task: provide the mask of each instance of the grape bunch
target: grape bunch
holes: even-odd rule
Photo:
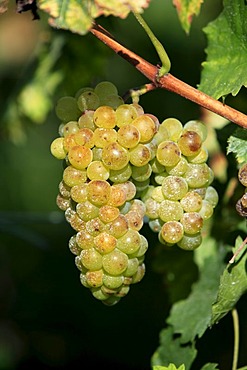
[[[238,177],[239,181],[245,188],[245,192],[242,196],[237,202],[236,207],[237,212],[242,216],[245,217],[247,217],[247,163],[243,163],[245,164],[242,164],[238,172]]]
[[[148,241],[140,232],[145,219],[153,231],[158,232],[160,242],[169,246],[176,244],[182,249],[193,250],[201,244],[202,239],[201,234],[204,220],[211,217],[218,200],[217,192],[211,185],[213,178],[213,173],[206,163],[208,155],[204,143],[207,134],[205,126],[200,121],[191,121],[182,126],[181,122],[173,118],[166,119],[160,124],[156,116],[144,112],[143,108],[137,103],[126,104],[119,95],[115,85],[103,80],[94,89],[88,87],[80,89],[74,97],[68,96],[58,100],[55,110],[60,121],[59,136],[51,143],[51,152],[53,156],[64,161],[63,178],[59,185],[57,200],[58,207],[65,212],[65,218],[76,232],[69,241],[69,248],[75,256],[75,263],[80,272],[81,284],[90,289],[94,297],[107,305],[113,305],[128,293],[131,284],[141,281],[145,273],[144,257],[148,247]]]

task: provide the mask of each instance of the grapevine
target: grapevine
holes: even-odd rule
[[[71,252],[76,255],[75,262],[79,270],[82,285],[90,289],[94,297],[109,305],[113,305],[128,293],[131,284],[141,281],[145,273],[144,256],[148,246],[146,238],[139,233],[145,218],[152,231],[158,232],[159,241],[169,247],[175,245],[185,250],[193,250],[201,246],[203,225],[205,221],[211,217],[218,200],[217,192],[211,185],[214,177],[212,171],[206,163],[208,157],[207,150],[203,144],[207,136],[207,129],[201,121],[189,121],[183,126],[179,120],[172,118],[166,119],[160,124],[156,116],[144,112],[143,108],[137,103],[126,104],[118,94],[118,89],[110,82],[104,81],[91,88],[82,88],[72,97],[63,97],[57,102],[56,113],[61,122],[59,129],[60,136],[51,143],[51,153],[58,159],[64,159],[65,167],[57,198],[57,206],[65,212],[66,219],[77,233],[71,237],[69,244]]]

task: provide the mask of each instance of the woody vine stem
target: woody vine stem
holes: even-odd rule
[[[151,83],[146,85],[146,92],[157,88],[161,88],[175,93],[211,111],[244,128],[247,128],[247,116],[239,111],[226,105],[193,87],[178,79],[169,73],[168,73],[159,78],[159,68],[153,65],[115,40],[111,34],[98,24],[94,23],[94,24],[90,31],[93,35],[114,51],[116,53],[130,63],[148,79]]]

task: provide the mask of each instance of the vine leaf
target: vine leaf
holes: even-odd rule
[[[212,317],[211,324],[215,324],[222,318],[230,311],[232,310],[240,298],[247,290],[247,273],[246,269],[247,259],[247,250],[245,249],[238,257],[237,261],[232,265],[228,265],[225,269],[221,277],[219,289],[217,299],[212,308]],[[242,239],[240,236],[236,240],[235,247],[233,250],[233,254],[237,250],[242,243]]]
[[[153,366],[152,370],[185,370],[185,366],[183,365],[179,366],[179,368],[177,367],[173,364],[169,364],[169,366],[168,367],[164,366]]]
[[[203,69],[199,89],[211,96],[218,99],[231,93],[235,97],[242,86],[247,86],[247,76],[246,72],[247,66],[247,7],[243,0],[223,0],[224,9],[217,19],[207,25],[204,29],[208,39],[208,46],[206,50],[207,56],[207,60],[203,64]]]
[[[229,138],[228,141],[227,154],[232,153],[235,155],[238,162],[240,164],[247,162],[247,152],[246,148],[247,142],[247,130],[238,128]]]
[[[220,253],[216,245],[216,241],[214,239],[207,237],[203,242],[202,246],[198,249],[196,258],[199,265],[200,273],[199,279],[192,287],[191,293],[187,299],[179,301],[173,305],[170,315],[167,320],[167,323],[173,326],[175,334],[181,334],[181,343],[193,342],[196,337],[201,337],[209,326],[212,314],[212,305],[216,300],[220,279],[221,273],[224,267],[223,261],[223,253]]]
[[[70,0],[38,0],[38,7],[48,13],[51,17],[49,21],[53,27],[65,29],[78,34],[85,35],[90,29],[95,18],[103,15],[107,16],[111,15],[125,19],[132,9],[137,12],[142,12],[143,9],[148,7],[150,0],[139,0],[135,1],[131,0],[128,1],[124,0],[98,0],[92,1]]]
[[[196,356],[197,352],[195,348],[194,344],[182,345],[179,337],[174,339],[174,335],[172,326],[164,329],[160,333],[160,345],[156,351],[153,355],[151,360],[153,365],[160,365],[164,366],[165,365],[169,366],[172,362],[176,367],[181,367],[184,363],[185,369],[189,369]]]
[[[204,0],[173,0],[173,3],[177,10],[178,16],[181,24],[183,28],[187,34],[189,33],[192,21],[194,15],[198,15],[200,11],[201,5],[202,4]]]

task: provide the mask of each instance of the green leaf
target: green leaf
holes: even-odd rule
[[[218,368],[218,364],[212,363],[208,363],[204,365],[201,369],[202,370],[217,370]]]
[[[236,96],[242,86],[247,86],[247,76],[246,72],[247,66],[247,7],[244,0],[223,0],[224,8],[222,12],[216,20],[208,24],[204,29],[208,39],[208,46],[206,50],[207,54],[207,60],[203,64],[203,69],[199,89],[211,96],[217,99],[225,96],[229,94]]]
[[[195,348],[194,344],[182,345],[180,338],[174,339],[174,335],[172,327],[167,328],[162,330],[160,334],[160,345],[155,352],[152,357],[151,361],[153,366],[156,365],[164,366],[165,365],[169,366],[172,362],[175,366],[180,367],[184,364],[185,368],[189,369],[196,356],[197,352]]]
[[[204,0],[173,0],[173,3],[177,10],[178,16],[181,24],[186,33],[189,33],[193,16],[199,14],[201,6]]]
[[[221,277],[219,289],[217,299],[212,308],[212,317],[211,324],[217,323],[221,319],[230,311],[233,309],[240,298],[247,290],[247,273],[246,269],[247,257],[247,249],[245,249],[238,257],[235,263],[226,267]],[[233,254],[242,243],[241,237],[237,237],[235,247],[233,250]]]
[[[131,0],[128,1],[124,0],[97,0],[93,1],[69,0],[39,0],[38,3],[39,8],[45,11],[51,16],[50,23],[53,27],[65,29],[79,34],[84,35],[89,31],[95,18],[103,15],[107,16],[111,15],[122,18],[126,18],[132,9],[139,13],[145,8],[147,8],[149,4],[149,0],[139,0],[135,1]]]
[[[185,366],[183,365],[182,365],[178,368],[173,364],[169,364],[169,366],[168,367],[164,366],[153,366],[152,370],[185,370]]]
[[[246,151],[247,143],[247,130],[245,129],[239,128],[229,137],[228,141],[227,154],[232,153],[235,155],[238,162],[240,164],[247,162],[247,149]]]
[[[199,262],[200,274],[199,280],[193,285],[191,293],[187,299],[180,301],[173,305],[169,318],[167,319],[167,323],[173,326],[175,334],[181,334],[181,343],[186,343],[195,339],[196,336],[201,337],[209,326],[211,320],[212,310],[212,305],[215,301],[217,294],[220,278],[220,276],[224,266],[223,261],[224,253],[220,253],[215,240],[211,238],[206,238],[198,250],[196,258]]]

